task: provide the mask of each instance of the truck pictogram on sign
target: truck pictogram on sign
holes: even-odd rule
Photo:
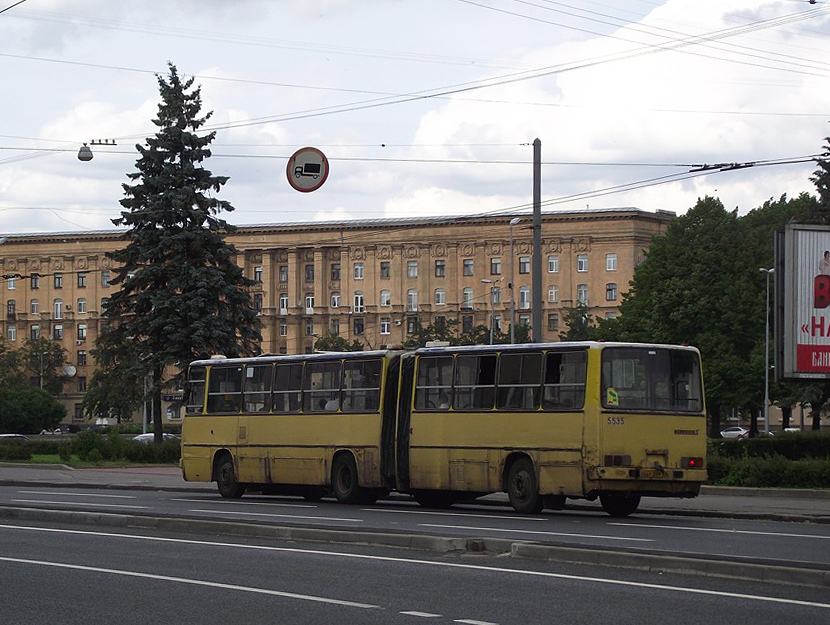
[[[307,147],[299,150],[292,155],[287,164],[286,173],[289,184],[296,190],[302,192],[310,192],[319,188],[325,181],[328,175],[328,161],[324,154],[316,148]]]

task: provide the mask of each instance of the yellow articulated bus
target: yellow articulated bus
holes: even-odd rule
[[[627,516],[636,510],[642,496],[694,497],[705,480],[706,425],[700,355],[693,347],[626,343],[575,342],[569,343],[449,347],[231,359],[216,357],[190,364],[181,464],[185,481],[216,481],[223,497],[239,497],[248,489],[318,498],[330,493],[343,503],[368,503],[393,490],[411,494],[422,506],[441,507],[495,492],[506,492],[513,508],[522,513],[536,513],[544,508],[561,509],[568,499],[598,499],[611,516]]]

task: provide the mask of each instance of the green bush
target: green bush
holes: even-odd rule
[[[790,460],[781,456],[765,457],[749,457],[738,459],[713,456],[708,459],[709,483],[713,485],[742,487],[769,488],[814,488],[825,489],[830,488],[830,459],[820,459]]]
[[[0,461],[19,461],[31,459],[32,454],[27,441],[2,441],[0,444]]]

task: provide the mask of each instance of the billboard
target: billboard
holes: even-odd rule
[[[781,332],[779,347],[781,369],[776,377],[780,379],[830,379],[830,227],[793,224],[786,227],[783,238],[783,246],[779,244],[776,256],[776,312],[781,314],[783,318],[776,326]]]

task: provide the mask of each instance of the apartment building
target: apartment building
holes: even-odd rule
[[[512,298],[516,324],[530,324],[532,303],[532,218],[528,215],[511,227],[512,215],[432,219],[416,218],[242,226],[227,239],[238,249],[238,261],[255,284],[251,293],[263,323],[262,352],[281,354],[311,352],[317,337],[329,332],[374,349],[401,343],[417,326],[455,319],[464,330],[481,324],[508,332]],[[121,231],[21,234],[7,234],[0,248],[1,299],[0,333],[15,345],[42,335],[61,343],[76,371],[62,398],[72,419],[81,421],[80,402],[95,365],[89,353],[101,328],[101,303],[116,289],[109,282],[115,268],[105,254],[124,245]],[[663,233],[675,214],[667,211],[647,212],[630,208],[545,213],[542,218],[542,341],[558,341],[564,311],[583,301],[593,315],[605,318],[615,315],[635,269],[655,235]],[[180,416],[168,401],[167,416],[172,421]]]

